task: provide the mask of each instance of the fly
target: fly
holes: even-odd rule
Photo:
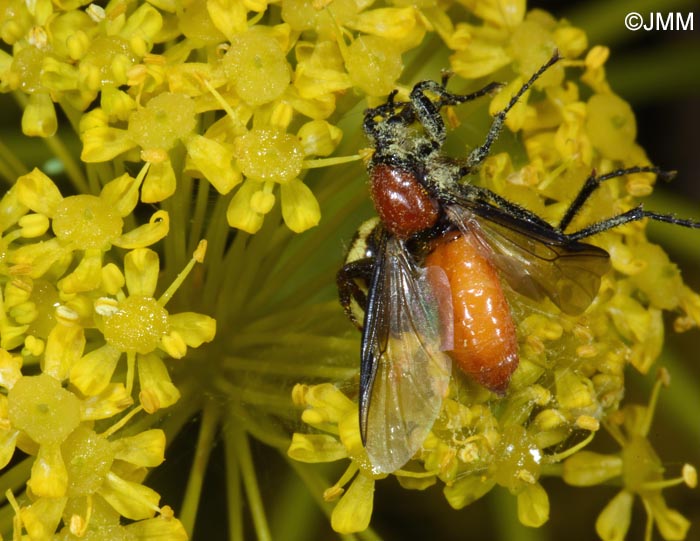
[[[515,93],[504,109],[496,114],[484,142],[463,159],[448,158],[441,151],[446,138],[446,126],[440,112],[443,107],[465,103],[498,90],[502,85],[493,82],[475,93],[460,95],[446,91],[447,74],[440,83],[426,80],[415,85],[407,102],[395,102],[396,91],[389,95],[386,103],[365,112],[363,128],[375,150],[368,164],[370,191],[378,216],[361,225],[337,279],[340,299],[348,318],[361,330],[359,421],[361,436],[375,473],[387,473],[402,467],[420,448],[437,417],[451,377],[452,361],[481,385],[502,396],[519,361],[514,323],[502,288],[502,279],[515,291],[533,299],[550,298],[563,313],[575,315],[584,312],[598,294],[601,278],[611,268],[607,251],[582,241],[603,231],[646,218],[692,228],[700,228],[700,223],[644,210],[641,206],[572,232],[565,231],[590,196],[604,181],[632,173],[647,172],[670,178],[672,174],[644,166],[621,169],[599,176],[592,172],[555,227],[532,212],[484,188],[458,182],[479,169],[501,131],[508,112],[543,73],[561,58],[557,52]]]

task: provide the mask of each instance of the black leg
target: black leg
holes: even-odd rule
[[[566,211],[560,222],[558,227],[561,231],[565,230],[576,215],[591,195],[604,181],[630,174],[647,172],[657,174],[664,180],[670,180],[675,176],[675,172],[665,172],[656,167],[650,166],[638,166],[624,169],[620,169],[604,175],[597,176],[594,170],[588,178],[587,178],[581,189]]]
[[[450,105],[456,105],[470,101],[491,93],[504,86],[500,83],[492,82],[474,93],[462,95],[448,92],[445,87],[449,74],[443,73],[441,84],[430,80],[420,82],[415,85],[410,96],[411,104],[416,118],[423,127],[428,138],[439,148],[444,143],[446,136],[446,128],[443,120],[439,113],[441,108]],[[439,99],[434,100],[427,96],[426,93],[435,94]]]
[[[645,218],[690,228],[700,228],[700,222],[686,219],[679,219],[674,216],[665,214],[660,214],[650,211],[643,210],[642,206],[639,206],[621,214],[591,225],[573,233],[564,235],[572,241],[577,241],[617,227],[632,222],[641,220]]]

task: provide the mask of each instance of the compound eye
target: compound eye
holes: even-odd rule
[[[419,181],[415,173],[407,169],[384,164],[377,164],[370,171],[371,193],[377,212],[388,231],[400,239],[405,239],[416,233],[432,227],[437,221],[439,215],[438,204],[428,193]]]

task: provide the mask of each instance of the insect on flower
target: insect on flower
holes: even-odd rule
[[[556,226],[485,188],[459,182],[464,177],[477,171],[502,129],[507,114],[530,87],[560,57],[556,52],[513,96],[505,108],[496,115],[484,141],[464,159],[455,159],[440,153],[446,138],[446,127],[439,111],[446,106],[461,104],[496,91],[501,85],[494,82],[471,94],[457,95],[446,90],[447,74],[440,83],[426,80],[415,85],[407,102],[395,102],[396,92],[390,94],[386,103],[365,112],[363,128],[375,150],[368,164],[371,194],[378,216],[361,225],[337,279],[341,303],[351,321],[362,331],[359,399],[360,433],[375,473],[390,472],[402,467],[420,447],[436,419],[450,379],[452,360],[478,383],[502,396],[518,363],[517,338],[501,279],[517,292],[533,299],[548,297],[566,314],[581,314],[596,298],[602,276],[610,269],[609,256],[603,249],[581,241],[595,234],[645,218],[693,228],[700,228],[700,223],[644,210],[641,206],[573,232],[564,232],[590,196],[604,181],[631,173],[648,172],[671,178],[655,167],[632,167],[601,175],[591,174]]]

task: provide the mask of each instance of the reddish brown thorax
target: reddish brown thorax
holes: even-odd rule
[[[473,234],[460,234],[459,236],[442,239],[426,259],[425,266],[440,266],[446,273],[452,292],[452,303],[454,314],[454,350],[447,352],[462,370],[491,391],[502,394],[506,391],[512,374],[518,366],[517,339],[514,323],[495,267],[481,251]]]
[[[377,164],[370,170],[371,195],[378,214],[386,229],[392,234],[401,239],[405,239],[418,232],[432,227],[437,221],[439,212],[437,202],[431,198],[413,173],[405,169],[385,164]]]

